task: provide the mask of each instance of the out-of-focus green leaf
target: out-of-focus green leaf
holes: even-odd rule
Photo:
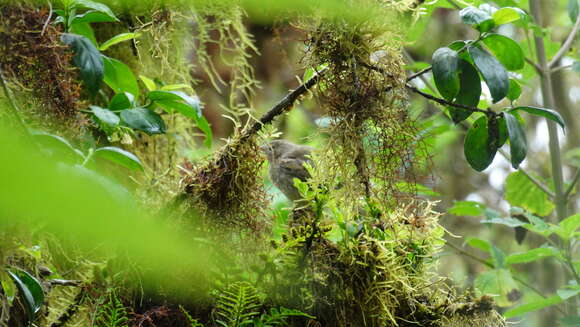
[[[499,101],[507,95],[509,90],[509,78],[505,67],[494,57],[486,51],[476,46],[470,46],[468,49],[470,55],[479,71],[482,75],[491,93],[494,103]]]
[[[506,261],[507,264],[527,263],[548,257],[556,256],[560,253],[557,249],[549,247],[545,247],[541,248],[537,248],[529,250],[524,252],[511,254],[507,256]]]
[[[521,172],[515,172],[510,174],[506,180],[505,195],[506,200],[513,206],[521,207],[534,214],[541,216],[548,216],[554,208],[554,204],[549,199],[547,194],[540,189]]]
[[[561,238],[565,240],[569,240],[576,234],[578,234],[577,231],[580,227],[580,212],[579,214],[573,215],[563,220],[558,224],[559,228],[556,232]]]
[[[145,76],[141,75],[139,77],[148,90],[149,91],[155,91],[157,88],[155,81]]]
[[[104,60],[104,82],[116,92],[114,93],[121,93],[128,92],[138,98],[140,93],[139,86],[135,77],[135,76],[129,67],[121,61],[111,58],[103,56]]]
[[[521,87],[517,81],[513,79],[510,79],[509,84],[509,90],[507,96],[506,96],[509,100],[514,101],[518,99],[519,99],[520,95],[521,95],[522,91]]]
[[[101,51],[105,51],[112,46],[125,41],[131,40],[137,38],[141,34],[137,33],[121,33],[104,42],[104,43],[100,45],[99,50]]]
[[[498,295],[498,297],[493,298],[498,306],[510,306],[512,303],[507,295],[519,288],[508,269],[491,269],[477,276],[475,280],[474,285],[479,294],[485,294]]]
[[[480,216],[484,214],[485,205],[478,202],[472,201],[455,201],[453,206],[446,211],[449,213],[458,216]]]
[[[526,224],[526,222],[523,222],[515,218],[507,217],[509,218],[494,218],[483,220],[481,220],[481,223],[497,224],[512,227],[517,227],[522,226]]]
[[[553,110],[549,109],[529,106],[520,106],[509,110],[508,112],[524,111],[534,115],[541,116],[545,118],[549,119],[557,123],[565,130],[565,124],[563,119],[559,113]]]
[[[507,70],[513,71],[522,69],[525,64],[525,57],[523,51],[517,42],[508,37],[498,34],[491,33],[483,38],[483,42],[491,52]]]
[[[460,88],[459,71],[459,58],[457,52],[446,47],[444,47],[436,50],[433,55],[432,59],[433,73],[434,78],[437,88],[443,97],[449,101],[452,101],[458,93]]]
[[[512,23],[521,19],[523,19],[528,15],[524,11],[519,8],[515,7],[505,7],[497,10],[492,16],[496,25],[501,25],[505,24]]]
[[[100,87],[104,74],[104,67],[102,55],[89,39],[83,36],[68,33],[64,33],[61,38],[63,42],[71,47],[75,53],[73,60],[75,65],[80,69],[81,76],[91,94],[96,94]]]
[[[467,238],[466,239],[466,244],[478,249],[483,250],[481,251],[487,252],[491,254],[492,249],[492,245],[489,241],[478,238],[473,237],[469,237]]]
[[[94,153],[94,157],[106,159],[121,165],[132,170],[143,170],[143,166],[141,162],[138,157],[131,153],[125,150],[115,147],[103,147],[97,149]]]
[[[162,134],[166,132],[166,126],[162,118],[156,113],[151,110],[144,108],[135,108],[121,111],[121,116],[122,120],[126,125],[130,127],[144,132],[150,135],[157,134]]]
[[[554,305],[559,304],[563,300],[557,295],[553,295],[553,296],[546,298],[530,302],[525,304],[509,310],[504,313],[504,317],[510,318],[523,315],[529,312],[538,310]]]
[[[561,327],[576,327],[580,326],[580,316],[567,316],[560,319]]]
[[[568,6],[567,4],[568,14],[572,22],[575,23],[579,13],[579,7],[578,0],[568,0]]]
[[[52,152],[54,157],[64,161],[69,161],[74,163],[78,163],[82,162],[85,158],[84,154],[80,151],[74,147],[65,139],[57,135],[47,133],[43,132],[33,132],[32,134],[35,140],[41,145],[45,148]]]

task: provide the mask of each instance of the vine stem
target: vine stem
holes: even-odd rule
[[[571,31],[562,46],[556,54],[550,61],[548,64],[549,69],[550,68],[554,68],[555,66],[568,50],[569,50],[573,43],[576,35],[580,27],[580,14],[578,14],[574,25]]]

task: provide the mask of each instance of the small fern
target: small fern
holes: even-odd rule
[[[203,327],[205,326],[198,321],[198,320],[193,318],[189,313],[183,306],[179,305],[179,308],[190,324],[191,327]]]
[[[229,286],[227,290],[222,291],[217,297],[216,314],[217,316],[216,321],[220,326],[227,327],[238,327],[254,325],[254,318],[258,316],[260,312],[258,311],[262,304],[257,291],[255,287],[245,282],[238,282]]]
[[[289,309],[282,307],[279,308],[281,309],[271,308],[269,313],[262,314],[259,319],[255,319],[254,327],[261,327],[284,326],[288,325],[287,319],[290,317],[303,317],[313,319],[315,319],[315,317],[298,310]]]
[[[120,300],[113,289],[108,294],[108,296],[99,311],[97,315],[96,322],[96,327],[127,327],[128,320],[128,316],[125,307]]]

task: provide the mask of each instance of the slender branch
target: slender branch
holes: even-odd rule
[[[406,88],[413,92],[414,92],[428,99],[438,103],[442,105],[449,106],[462,109],[467,110],[474,112],[478,112],[486,114],[488,114],[491,112],[478,108],[456,103],[453,103],[446,100],[421,91],[415,87],[408,84],[407,83]]]
[[[43,36],[49,24],[53,14],[53,8],[51,3],[50,0],[47,0],[48,5],[49,7],[49,11],[48,16],[44,24],[42,29],[41,36]]]
[[[426,75],[420,75],[419,77],[424,84],[433,92],[436,93],[437,91],[435,88],[425,76]],[[408,52],[404,49],[403,50],[403,54],[406,59],[411,63],[415,63],[415,61]]]
[[[553,68],[550,71],[550,73],[555,73],[565,69],[568,69],[574,66],[571,64],[569,65],[564,65]]]
[[[553,68],[571,47],[574,41],[575,37],[577,33],[580,28],[580,14],[578,14],[576,18],[576,21],[571,31],[562,46],[556,54],[550,61],[548,64],[548,68]]]
[[[555,196],[555,195],[549,188],[549,187],[533,176],[520,166],[519,171],[521,172],[533,183],[541,190],[549,196],[552,200]],[[499,149],[500,154],[509,161],[511,161],[510,156],[503,149]]]
[[[430,66],[408,77],[406,81],[408,82],[416,78],[421,76],[426,73],[431,71],[432,70],[432,66]]]
[[[565,198],[568,199],[570,195],[573,190],[575,185],[580,179],[580,168],[578,168],[568,188],[564,193]]]
[[[531,59],[527,57],[525,57],[525,61],[532,66],[539,75],[542,76],[544,75],[544,73],[541,67],[535,62]]]
[[[271,123],[275,117],[282,114],[292,107],[294,103],[300,96],[304,94],[310,89],[317,84],[321,76],[327,71],[327,67],[321,70],[313,77],[287,95],[266,113],[248,129],[244,131],[240,139],[246,139],[258,132],[262,127],[264,125]]]

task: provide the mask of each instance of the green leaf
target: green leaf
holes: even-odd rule
[[[83,153],[77,149],[72,146],[67,140],[59,136],[43,132],[33,132],[32,134],[35,140],[41,145],[45,148],[49,148],[53,152],[53,156],[59,158],[59,160],[70,161],[74,163],[79,163],[84,161],[85,157]]]
[[[485,272],[477,276],[474,283],[476,290],[481,294],[486,294],[499,295],[499,297],[493,298],[498,306],[508,306],[512,304],[508,295],[519,288],[508,269],[503,268],[501,269],[493,269]]]
[[[483,250],[481,251],[487,252],[491,254],[492,249],[492,245],[489,241],[478,238],[473,237],[469,237],[467,238],[466,239],[466,244],[478,249]]]
[[[104,4],[98,2],[87,0],[74,0],[74,3],[76,7],[78,7],[90,9],[103,13],[107,15],[115,21],[119,21],[118,20],[115,15],[109,7]]]
[[[548,199],[548,195],[540,189],[521,172],[517,171],[518,172],[511,173],[506,180],[505,193],[505,199],[513,206],[520,207],[534,214],[541,216],[548,216],[554,208],[554,204]]]
[[[532,214],[528,213],[524,213],[524,216],[528,219],[530,223],[522,226],[528,230],[543,236],[547,237],[551,235],[559,229],[559,226],[550,223],[546,223],[545,221],[538,217]]]
[[[96,106],[91,105],[90,108],[93,113],[97,118],[100,122],[108,126],[109,127],[115,127],[119,125],[120,121],[120,119],[116,114],[109,110]]]
[[[76,15],[74,19],[73,20],[73,24],[82,23],[88,24],[92,23],[113,22],[118,21],[114,18],[106,14],[99,11],[94,10],[90,10],[80,14]]]
[[[525,225],[526,223],[519,220],[515,218],[507,217],[509,218],[493,218],[479,221],[482,223],[496,224],[503,225],[510,227],[519,227]]]
[[[509,89],[508,93],[506,97],[511,101],[515,101],[515,100],[519,99],[520,95],[521,95],[522,91],[521,87],[517,81],[513,79],[510,79],[509,84]]]
[[[477,8],[469,6],[463,9],[459,13],[460,17],[462,21],[466,24],[474,26],[478,30],[483,33],[489,31],[496,25],[491,15],[487,12]]]
[[[454,103],[457,103],[473,107],[477,107],[481,94],[481,81],[476,69],[467,61],[461,59],[459,65],[460,73],[459,71],[460,88]],[[447,107],[454,123],[456,124],[468,118],[473,113],[472,111],[459,108]]]
[[[184,89],[187,89],[192,90],[192,88],[190,85],[186,84],[172,84],[168,85],[165,85],[160,88],[160,90],[165,91],[176,91]]]
[[[122,92],[124,93],[119,93],[114,96],[111,100],[108,106],[109,109],[115,111],[127,109],[131,108],[135,106],[135,98],[133,94],[126,92]]]
[[[460,88],[459,71],[458,72],[459,60],[457,52],[446,47],[444,47],[436,50],[433,55],[432,60],[433,74],[436,86],[443,97],[449,101],[452,101],[458,93]]]
[[[143,75],[140,75],[139,77],[148,90],[149,91],[155,91],[157,88],[155,81]]]
[[[446,211],[449,213],[458,216],[480,216],[484,214],[485,205],[478,202],[472,201],[455,201],[453,206]]]
[[[505,7],[497,10],[492,16],[496,25],[501,25],[511,23],[517,21],[526,17],[528,15],[524,11],[519,8],[513,7]]]
[[[118,60],[111,58],[102,56],[104,57],[105,74],[104,79],[105,83],[115,91],[115,93],[120,93],[127,92],[133,94],[137,99],[139,95],[139,87],[135,76],[129,67],[125,64]]]
[[[507,129],[510,142],[510,151],[512,167],[515,169],[518,169],[521,162],[525,159],[527,152],[527,141],[524,129],[520,124],[516,117],[511,114],[507,112],[504,112],[503,115],[506,122]]]
[[[104,42],[99,48],[100,51],[105,51],[112,46],[125,41],[131,40],[137,38],[141,34],[137,33],[121,33]]]
[[[494,103],[499,101],[505,97],[509,90],[509,80],[507,72],[503,65],[498,60],[483,49],[476,46],[468,46],[468,51],[478,69],[482,75],[491,93]]]
[[[557,294],[562,300],[566,300],[580,294],[580,287],[577,286],[579,285],[574,285],[577,287],[573,288],[569,288],[561,289],[557,290]]]
[[[209,148],[210,148],[213,141],[213,134],[211,128],[209,124],[203,115],[197,110],[190,105],[185,103],[175,101],[167,100],[156,100],[155,102],[162,107],[165,111],[171,112],[174,110],[187,117],[195,121],[197,127],[205,134],[206,138],[204,145]]]
[[[148,98],[152,101],[157,103],[164,102],[185,102],[189,107],[195,111],[198,116],[202,116],[201,102],[197,96],[190,96],[183,92],[177,91],[163,91],[152,91],[147,94]],[[189,113],[186,116],[190,117]]]
[[[78,22],[74,22],[69,29],[69,33],[80,35],[85,37],[90,40],[95,47],[99,46],[98,45],[95,34],[93,29],[89,23]]]
[[[557,249],[549,247],[544,247],[540,248],[536,248],[524,252],[511,254],[507,256],[506,261],[507,264],[511,264],[526,263],[534,261],[548,257],[556,256],[560,253]]]
[[[579,7],[578,0],[569,0],[568,3],[567,7],[568,11],[568,14],[572,22],[575,23],[578,16],[579,11]]]
[[[509,310],[504,313],[504,318],[510,318],[523,315],[529,312],[538,310],[554,305],[561,303],[562,299],[557,295],[555,295],[550,297],[530,302],[525,304]]]
[[[492,33],[483,38],[483,42],[491,52],[507,70],[513,71],[524,68],[525,62],[525,56],[519,44],[510,38],[499,34],[494,34]]]
[[[563,119],[561,115],[557,112],[553,110],[549,109],[529,106],[521,106],[509,110],[508,112],[523,111],[527,112],[534,115],[541,116],[545,118],[549,119],[557,123],[565,130],[565,124]]]
[[[106,159],[121,165],[132,170],[143,170],[143,166],[139,158],[132,153],[116,147],[104,147],[96,149],[93,156]]]
[[[576,327],[580,326],[580,316],[568,316],[560,319],[561,327]]]
[[[573,72],[580,73],[580,61],[574,61],[574,63],[573,63],[571,68]]]
[[[560,228],[555,232],[563,239],[567,241],[571,239],[579,228],[580,228],[580,212],[579,214],[573,215],[563,220],[558,224]]]
[[[491,245],[491,252],[490,252],[493,262],[495,268],[497,269],[501,268],[505,268],[506,258],[505,253],[499,248],[492,244]]]
[[[471,167],[477,171],[483,171],[491,164],[496,154],[499,140],[499,129],[497,134],[492,132],[488,127],[488,121],[486,116],[482,116],[474,122],[468,131],[464,141],[464,153],[467,160]]]
[[[29,321],[34,321],[36,315],[40,310],[44,301],[44,292],[41,285],[38,280],[27,272],[17,268],[7,271],[14,281],[17,287],[22,294],[24,302],[25,302]]]
[[[164,122],[162,118],[156,113],[151,110],[144,108],[135,108],[121,111],[121,116],[122,120],[127,126],[144,132],[150,135],[157,134],[162,134],[166,132],[166,127]]]
[[[89,39],[83,36],[68,33],[64,33],[61,38],[63,42],[71,47],[75,53],[73,60],[74,64],[80,69],[81,76],[91,94],[96,94],[103,79],[104,71],[104,67],[102,55]]]

